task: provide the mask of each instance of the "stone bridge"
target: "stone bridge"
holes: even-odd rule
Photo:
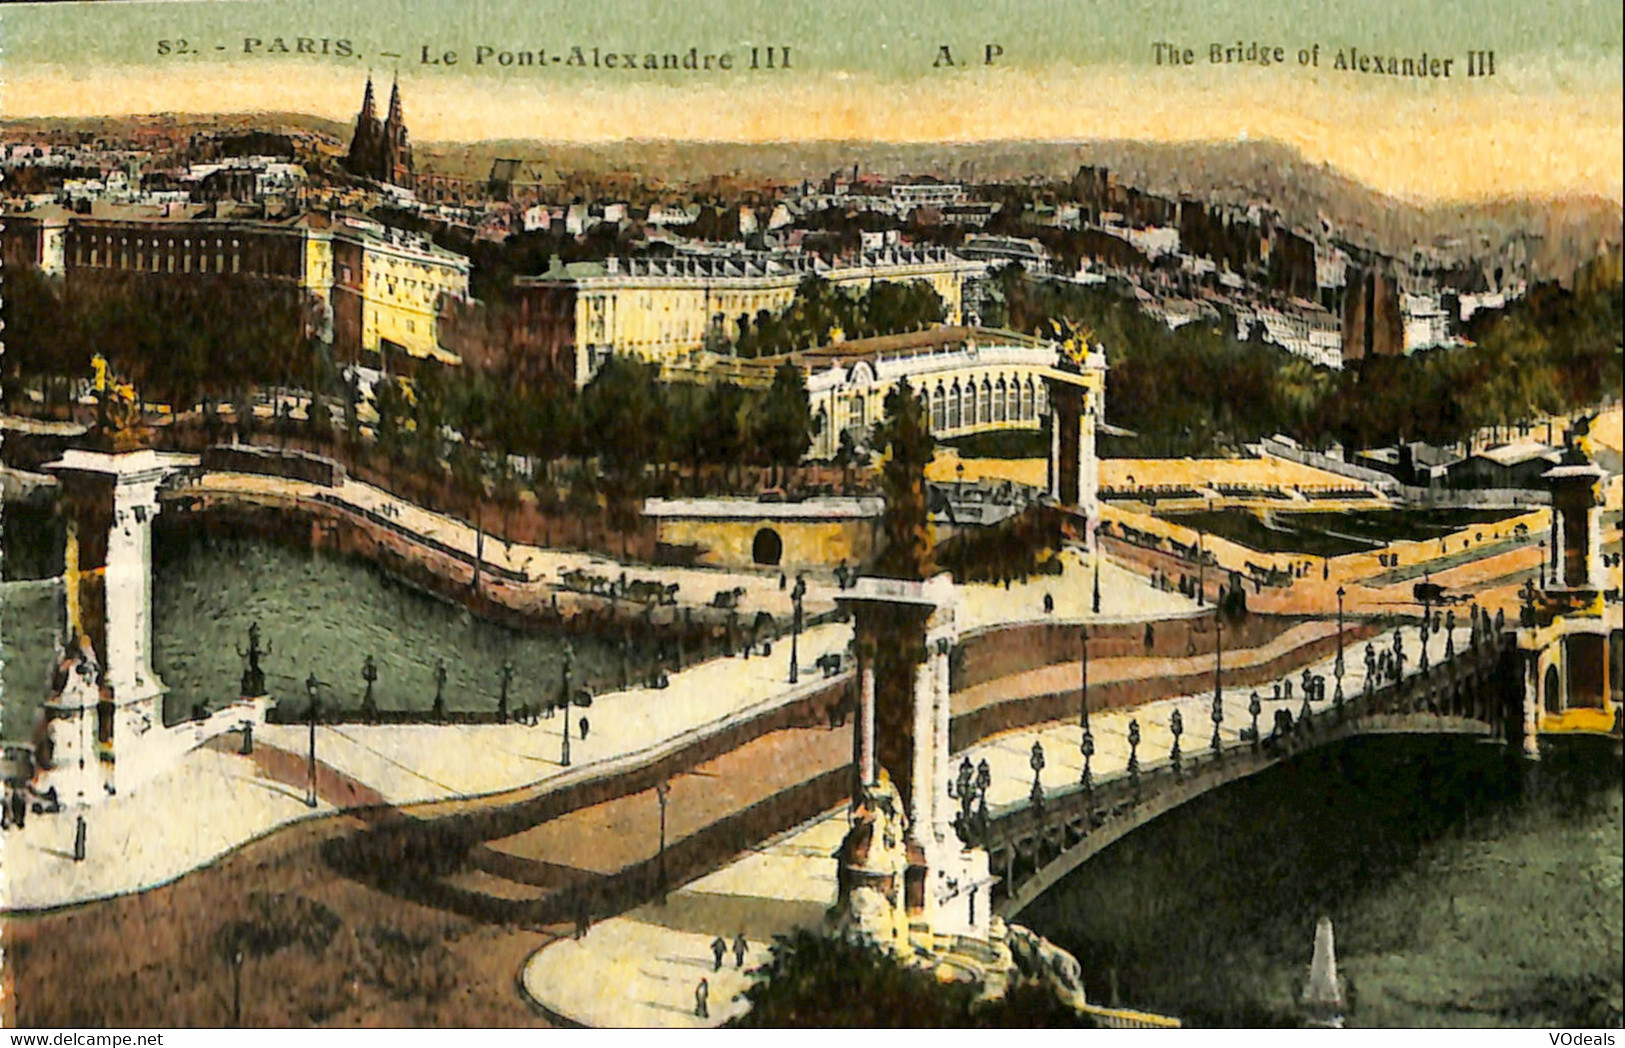
[[[1519,699],[1505,686],[1514,635],[1486,633],[1486,639],[1425,671],[1348,696],[1314,703],[1310,716],[1297,715],[1286,730],[1260,730],[1256,736],[1140,764],[1132,760],[1127,769],[1112,776],[1047,792],[1036,788],[1027,799],[990,808],[971,828],[988,852],[999,883],[994,887],[995,911],[1007,919],[1015,916],[1084,862],[1144,824],[1206,792],[1257,773],[1299,753],[1361,735],[1392,733],[1478,735],[1516,743],[1524,730]]]

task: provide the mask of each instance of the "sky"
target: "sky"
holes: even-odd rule
[[[1621,6],[1605,0],[1437,0],[1429,5],[1398,0],[812,0],[602,0],[596,4],[430,0],[185,0],[181,2],[7,5],[0,14],[1,109],[10,118],[293,110],[349,122],[369,71],[384,83],[398,75],[413,136],[419,142],[530,138],[586,143],[627,139],[940,141],[1133,139],[1164,142],[1263,139],[1281,141],[1380,190],[1420,202],[1589,193],[1619,202],[1625,191]],[[1425,53],[1432,76],[1398,76],[1358,69],[1360,55],[1417,60]],[[677,70],[609,69],[605,55],[678,55]],[[1469,52],[1493,52],[1494,75],[1468,76]],[[712,71],[680,68],[691,47],[698,66],[714,55]]]

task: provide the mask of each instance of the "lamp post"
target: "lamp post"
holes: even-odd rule
[[[316,744],[316,728],[318,716],[318,680],[312,670],[305,683],[308,697],[309,730],[308,773],[308,786],[306,798],[307,807],[314,808],[318,805],[317,790]]]
[[[788,681],[792,684],[798,683],[799,635],[802,627],[803,611],[803,601],[806,591],[805,576],[798,574],[791,596],[793,601],[792,640]]]
[[[505,658],[501,668],[501,680],[498,705],[498,718],[500,723],[506,723],[508,719],[508,709],[509,691],[514,673],[514,668],[510,659]]]
[[[1541,589],[1545,589],[1546,585],[1546,540],[1541,540],[1539,544],[1540,550],[1539,583]]]
[[[1081,664],[1080,709],[1080,748],[1084,761],[1080,781],[1086,790],[1092,787],[1091,779],[1090,758],[1093,754],[1094,746],[1088,708],[1088,645],[1089,635],[1087,625],[1080,628]]]
[[[1139,765],[1137,757],[1137,749],[1141,736],[1137,719],[1131,719],[1128,728],[1128,740],[1131,747],[1127,768],[1129,778],[1137,800],[1140,788],[1140,780]]]
[[[1170,761],[1176,778],[1181,777],[1182,771],[1182,756],[1180,746],[1180,739],[1183,729],[1182,714],[1176,708],[1172,713],[1170,720],[1170,731],[1173,737],[1173,742],[1170,753]]]
[[[570,749],[571,737],[570,719],[571,711],[571,683],[573,663],[573,646],[567,644],[565,649],[562,670],[562,689],[559,703],[563,721],[562,735],[561,766],[568,768],[571,763]]]
[[[370,722],[376,719],[377,712],[376,701],[374,697],[374,686],[378,676],[378,672],[374,658],[370,654],[365,657],[362,672],[362,676],[365,683],[365,693],[363,699],[363,712],[366,719]]]
[[[968,849],[973,843],[971,829],[975,799],[975,770],[968,757],[964,757],[958,769],[956,779],[948,784],[949,796],[958,802],[960,810],[956,818],[955,827],[961,839]]]
[[[1222,742],[1220,729],[1223,719],[1223,706],[1221,694],[1216,690],[1212,704],[1210,715],[1213,725],[1213,733],[1211,741],[1211,746],[1216,761],[1222,760]]]
[[[671,787],[669,780],[663,780],[656,785],[656,791],[660,812],[659,848],[658,857],[659,898],[660,904],[665,905],[668,882],[666,860],[667,820],[667,807]]]
[[[1197,532],[1198,587],[1197,600],[1198,606],[1205,606],[1205,559],[1204,552],[1203,531],[1199,528]]]
[[[1343,697],[1342,681],[1344,673],[1344,601],[1346,593],[1344,587],[1340,585],[1336,592],[1338,604],[1337,632],[1338,636],[1338,643],[1336,657],[1334,663],[1334,676],[1335,680],[1334,695],[1334,703],[1341,704]]]
[[[1035,807],[1043,808],[1044,796],[1041,781],[1041,773],[1046,763],[1042,745],[1040,741],[1035,740],[1031,752],[1029,762],[1034,774],[1033,782],[1030,793],[1030,800]]]
[[[1262,703],[1258,693],[1255,689],[1250,696],[1248,704],[1248,711],[1251,718],[1252,746],[1255,750],[1259,748],[1260,743],[1258,719],[1262,711]]]
[[[985,758],[978,762],[975,783],[978,796],[978,806],[976,820],[979,835],[985,835],[988,824],[987,794],[992,782],[991,769]]]
[[[1100,565],[1101,553],[1097,539],[1094,554],[1093,584],[1091,605],[1093,613],[1099,614],[1101,610]]]
[[[232,1024],[233,1028],[241,1028],[241,976],[244,959],[244,953],[239,949],[234,954],[232,959],[233,971],[233,987]]]

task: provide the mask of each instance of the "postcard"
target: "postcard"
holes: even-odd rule
[[[1557,1043],[1609,1045],[1622,1020],[1622,198],[1622,13],[1608,1],[1044,2],[342,0],[74,2],[0,5],[0,771],[0,1021],[60,1044],[159,1045],[197,1030],[538,1028],[1545,1029]]]

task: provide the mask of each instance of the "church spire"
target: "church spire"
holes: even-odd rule
[[[397,75],[393,81],[387,119],[388,126],[395,128],[404,128],[404,122]]]
[[[375,109],[373,81],[369,73],[366,83],[362,107],[358,117],[358,123],[375,119]]]

